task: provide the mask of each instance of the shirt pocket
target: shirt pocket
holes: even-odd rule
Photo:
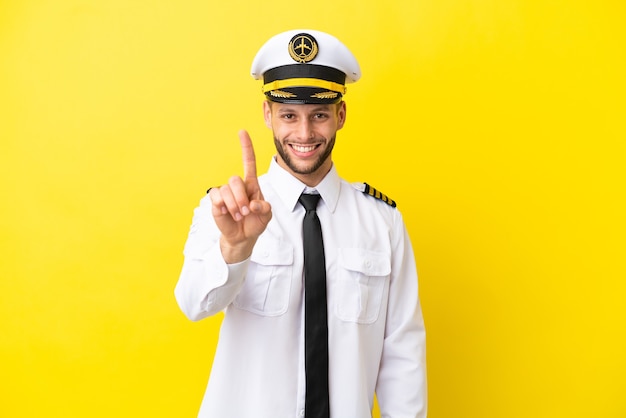
[[[293,263],[293,247],[285,242],[261,236],[256,244],[251,257],[243,287],[232,303],[236,307],[263,316],[276,316],[284,314],[288,308],[292,277]]]
[[[345,321],[367,324],[371,324],[378,319],[384,296],[387,292],[388,284],[391,271],[391,262],[389,254],[381,252],[356,248],[340,248],[338,255],[338,274],[336,283],[337,295],[335,306],[335,313],[338,318]]]

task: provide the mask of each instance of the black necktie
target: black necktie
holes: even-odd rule
[[[328,368],[328,337],[326,287],[326,275],[324,251],[320,221],[316,213],[316,209],[320,195],[304,194],[300,196],[299,201],[306,210],[303,226],[304,270],[305,284],[305,365],[306,385],[305,418],[329,418]]]

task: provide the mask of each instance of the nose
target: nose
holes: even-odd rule
[[[313,126],[310,120],[305,118],[300,121],[297,127],[297,131],[296,133],[299,140],[308,140],[314,138]]]

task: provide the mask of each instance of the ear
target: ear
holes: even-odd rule
[[[346,120],[347,110],[345,101],[342,101],[339,106],[339,108],[337,112],[338,118],[338,125],[337,130],[340,130],[344,125]]]
[[[271,105],[267,100],[263,102],[263,111],[264,119],[266,126],[270,129],[272,129],[271,118]]]

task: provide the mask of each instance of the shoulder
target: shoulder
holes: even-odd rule
[[[352,187],[362,193],[363,195],[368,196],[379,201],[383,202],[393,208],[396,208],[397,206],[396,202],[392,199],[367,183],[361,182],[357,183],[351,183]]]

